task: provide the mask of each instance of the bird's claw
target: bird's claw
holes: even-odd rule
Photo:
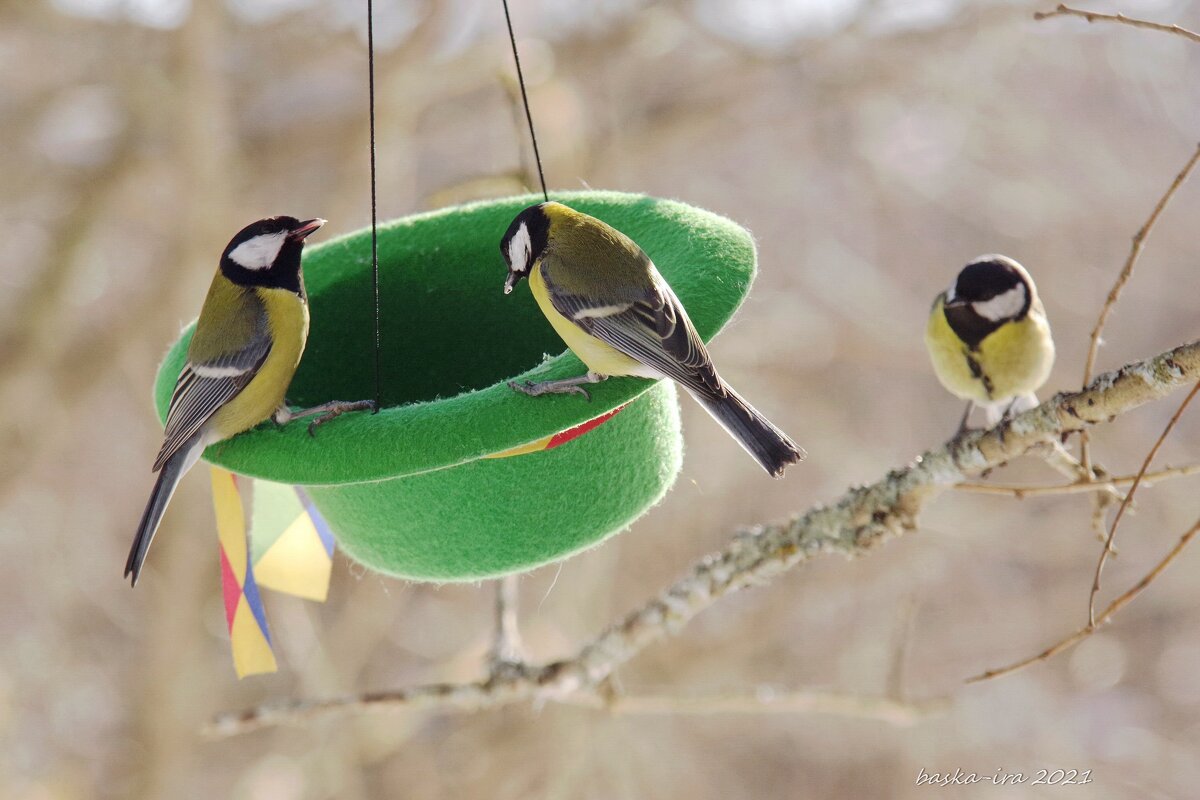
[[[370,410],[376,414],[380,409],[379,403],[374,400],[363,400],[365,401],[347,402],[336,405],[310,422],[307,428],[309,436],[315,438],[316,428],[331,421],[348,412]]]
[[[531,397],[536,397],[545,394],[580,394],[590,402],[591,398],[590,393],[580,385],[557,385],[553,382],[536,383],[532,381],[519,381],[513,380],[506,383],[513,390]]]

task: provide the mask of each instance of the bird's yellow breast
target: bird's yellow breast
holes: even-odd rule
[[[592,372],[608,376],[632,375],[642,371],[642,365],[604,342],[588,334],[554,308],[541,272],[543,266],[539,263],[532,269],[528,279],[532,293],[540,309],[566,344]]]
[[[307,305],[296,293],[283,289],[255,288],[256,293],[265,310],[272,337],[272,346],[262,366],[246,387],[213,415],[211,425],[221,438],[227,438],[254,427],[268,418],[284,403],[286,393],[302,356],[308,332],[309,316]]]
[[[943,302],[939,297],[932,310],[925,334],[926,343],[936,375],[945,388],[956,396],[982,404],[1007,402],[1019,396],[1035,392],[1049,377],[1055,353],[1049,327],[1039,303],[1021,320],[1005,324],[990,334],[972,351],[951,328],[944,313]]]

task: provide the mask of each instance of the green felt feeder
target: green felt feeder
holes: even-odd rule
[[[272,481],[304,485],[348,554],[371,569],[406,578],[444,581],[480,579],[533,568],[594,545],[627,526],[662,497],[680,469],[682,444],[674,386],[640,379],[612,379],[589,388],[592,401],[573,395],[527,397],[507,387],[508,380],[546,380],[582,374],[587,368],[563,346],[524,285],[507,297],[502,290],[507,271],[499,250],[500,238],[518,212],[541,198],[533,195],[472,204],[400,219],[379,227],[383,412],[345,415],[309,436],[305,421],[278,428],[270,423],[206,450],[205,459],[235,472]],[[607,222],[639,242],[675,290],[705,341],[727,322],[747,293],[755,271],[755,251],[749,233],[729,220],[677,202],[611,192],[555,193],[554,199]],[[295,407],[373,395],[373,310],[369,229],[306,248],[303,265],[313,319],[306,352],[287,396]],[[163,419],[195,325],[169,350],[156,379],[156,403]]]

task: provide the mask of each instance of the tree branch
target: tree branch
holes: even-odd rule
[[[1130,278],[1149,234],[1163,211],[1177,191],[1187,179],[1200,157],[1200,144],[1160,198],[1144,224],[1132,237],[1130,252],[1099,314],[1096,324],[1091,333],[1089,348],[1084,369],[1083,384],[1087,384],[1092,376],[1104,327],[1124,287]]]
[[[496,588],[493,641],[489,653],[489,670],[491,675],[496,676],[516,665],[523,663],[520,633],[518,622],[519,575],[508,575],[495,581]]]
[[[568,704],[605,710],[621,714],[693,714],[698,715],[738,713],[828,714],[851,718],[872,719],[906,727],[949,708],[949,700],[942,698],[916,703],[910,703],[884,696],[871,696],[815,691],[782,691],[769,687],[761,687],[750,693],[682,695],[678,694],[653,694],[619,695],[609,700],[595,693],[581,692],[570,695],[561,701]]]
[[[1034,19],[1039,21],[1059,16],[1075,16],[1083,18],[1089,23],[1102,22],[1111,22],[1133,27],[1159,31],[1178,35],[1200,44],[1200,34],[1173,24],[1165,24],[1129,17],[1123,14],[1109,14],[1076,9],[1069,7],[1064,4],[1059,4],[1054,11],[1046,12],[1035,12]]]
[[[962,483],[955,486],[956,490],[975,493],[1001,495],[1022,499],[1035,496],[1064,495],[1096,492],[1133,484],[1138,478],[1137,474],[1109,478],[1097,481],[1078,481],[1073,483],[1047,486],[1027,485],[1009,485],[982,483]],[[1179,467],[1169,467],[1142,475],[1141,482],[1148,485],[1161,480],[1200,474],[1200,464],[1192,464]]]
[[[1200,529],[1199,519],[1181,537],[1172,550],[1151,569],[1141,580],[1111,603],[1098,618],[1056,643],[1035,655],[1001,668],[991,669],[968,679],[967,683],[978,682],[1004,676],[1048,659],[1086,639],[1102,626],[1109,622],[1116,613],[1131,602],[1163,572],[1180,555]]]
[[[1113,544],[1120,523],[1148,469],[1159,450],[1179,421],[1185,411],[1200,390],[1199,380],[1177,409],[1144,459],[1132,485],[1119,507],[1105,541],[1105,545],[1096,565],[1093,584],[1089,595],[1088,614],[1088,626],[1092,628],[1096,627],[1095,604],[1096,598],[1100,590],[1103,570],[1109,556],[1113,551]]]
[[[233,735],[272,725],[298,722],[333,712],[430,707],[474,711],[521,701],[564,701],[590,691],[647,646],[684,627],[689,620],[727,594],[763,583],[812,558],[837,553],[852,557],[916,528],[917,516],[926,503],[948,488],[1072,431],[1107,421],[1200,379],[1200,344],[1199,340],[1099,377],[1081,391],[1061,394],[991,430],[973,432],[924,453],[910,464],[892,471],[874,484],[853,488],[830,506],[819,506],[784,522],[758,525],[736,536],[725,548],[700,560],[684,577],[580,649],[572,658],[543,665],[519,665],[483,681],[464,684],[440,684],[321,700],[268,705],[217,717],[209,731],[217,735]]]

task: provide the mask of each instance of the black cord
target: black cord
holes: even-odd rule
[[[381,316],[378,250],[377,210],[376,148],[375,131],[375,78],[373,24],[373,0],[367,0],[367,30],[369,86],[370,171],[371,219],[371,248],[374,306],[374,390],[375,410],[376,414],[381,408]]]
[[[523,105],[531,137],[540,184],[545,200],[549,201],[534,125],[532,118],[525,84],[507,0],[502,0],[509,35],[520,88]]]

